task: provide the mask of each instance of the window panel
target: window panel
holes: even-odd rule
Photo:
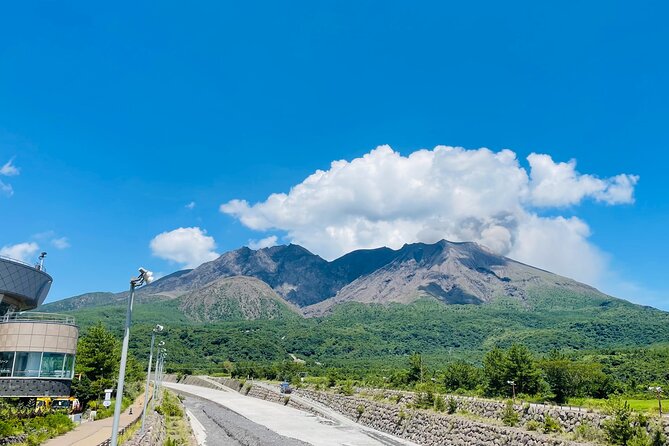
[[[41,368],[40,377],[59,378],[67,377],[65,371],[63,370],[65,361],[65,354],[61,353],[48,353],[44,352],[42,358],[42,363]]]
[[[70,379],[72,379],[74,375],[74,370],[75,356],[70,354],[67,354],[65,360],[64,373],[64,377]]]
[[[40,362],[42,353],[38,352],[17,352],[15,360],[13,376],[16,377],[38,377],[40,370]]]
[[[0,377],[11,376],[12,372],[12,368],[14,359],[14,352],[0,352]]]

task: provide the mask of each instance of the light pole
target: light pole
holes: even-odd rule
[[[155,404],[157,393],[158,377],[161,359],[162,352],[163,348],[161,348],[165,345],[165,341],[160,341],[158,345],[157,353],[156,362],[153,381],[153,390],[152,407],[155,407]]]
[[[159,380],[159,384],[160,390],[162,390],[164,373],[164,365],[165,359],[167,355],[167,350],[163,348],[162,353],[160,368]],[[161,399],[162,397],[163,396],[159,395]]]
[[[650,386],[652,387],[648,387],[648,390],[656,393],[656,396],[658,400],[659,415],[662,416],[662,406],[661,402],[662,388],[658,386]]]
[[[515,397],[516,399],[515,390],[515,381],[510,380],[506,383],[512,386],[512,389],[513,401],[515,405]]]
[[[118,380],[116,395],[116,401],[113,422],[110,446],[117,446],[118,442],[118,435],[120,416],[122,405],[123,390],[127,357],[130,332],[131,320],[135,289],[145,284],[150,284],[153,280],[153,274],[144,268],[139,268],[139,276],[130,280],[130,291],[127,306],[126,321]]]
[[[165,348],[161,348],[158,353],[158,357],[157,368],[154,383],[154,401],[160,398],[159,390],[162,385],[162,380],[163,370],[164,358],[167,352]]]
[[[145,428],[145,421],[148,402],[149,390],[151,371],[153,356],[153,351],[156,333],[162,332],[164,326],[157,324],[152,331],[151,341],[150,346],[150,355],[148,364],[144,403],[142,415],[142,419],[141,432],[144,432]]]

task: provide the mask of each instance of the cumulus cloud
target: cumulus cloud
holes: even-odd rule
[[[185,205],[185,209],[186,208],[190,210],[194,209],[196,207],[196,203],[193,201],[192,201]]]
[[[13,245],[7,245],[0,248],[0,256],[9,257],[9,258],[29,263],[33,258],[38,251],[39,247],[37,243],[33,242],[26,242]]]
[[[259,240],[249,240],[248,247],[255,250],[276,246],[278,241],[278,236],[273,235]]]
[[[527,157],[531,167],[530,182],[532,203],[538,206],[566,206],[580,203],[586,197],[591,197],[598,201],[613,204],[632,203],[634,187],[638,180],[639,176],[622,174],[606,179],[601,179],[591,175],[581,175],[576,170],[576,160],[571,160],[567,162],[555,163],[549,155],[533,153]]]
[[[607,179],[576,172],[576,162],[555,163],[549,155],[533,154],[528,157],[530,169],[523,168],[512,150],[494,152],[484,148],[473,150],[455,147],[439,146],[431,150],[418,150],[404,157],[387,146],[381,146],[362,157],[349,161],[334,161],[328,170],[318,170],[285,193],[275,193],[259,203],[251,204],[239,198],[220,205],[220,211],[238,219],[247,227],[259,231],[284,230],[287,239],[331,259],[354,249],[384,246],[399,248],[405,243],[438,241],[443,238],[454,241],[476,241],[503,255],[590,283],[596,283],[606,265],[606,256],[587,240],[591,231],[585,222],[575,217],[555,215],[555,209],[576,205],[587,199],[610,204],[632,203],[637,176],[622,174]],[[552,210],[552,216],[540,215],[541,210]]]
[[[215,250],[216,244],[213,237],[206,235],[206,231],[198,227],[190,227],[186,228],[180,228],[159,234],[151,240],[150,245],[153,255],[182,265],[187,268],[194,268],[205,262],[216,259],[219,255]]]

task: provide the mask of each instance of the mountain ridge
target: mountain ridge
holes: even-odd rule
[[[528,289],[534,287],[552,287],[563,288],[579,294],[598,296],[607,296],[594,288],[571,279],[501,256],[474,242],[453,242],[442,240],[435,243],[412,243],[395,250],[387,247],[352,251],[330,262],[296,244],[282,245],[255,250],[245,247],[230,251],[191,270],[176,271],[138,290],[137,299],[139,303],[154,300],[177,299],[186,294],[206,289],[211,284],[224,278],[239,277],[255,278],[265,284],[280,300],[294,310],[298,307],[305,316],[320,316],[331,312],[334,307],[344,302],[408,304],[422,298],[431,298],[448,305],[479,305],[488,303],[499,297],[515,298],[522,302],[528,298]],[[119,302],[127,296],[127,292],[86,294],[43,306],[43,311],[67,311],[89,306],[110,305]],[[249,299],[270,295],[251,287],[244,289],[254,290]],[[233,298],[239,305],[239,294]],[[258,315],[263,312],[250,312]]]

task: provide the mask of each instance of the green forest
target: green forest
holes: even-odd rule
[[[160,335],[169,351],[166,371],[183,374],[204,373],[210,374],[227,373],[288,380],[299,372],[314,376],[336,375],[340,379],[362,380],[371,384],[404,387],[413,385],[402,376],[410,358],[417,352],[426,366],[424,372],[445,391],[458,391],[484,395],[508,396],[509,386],[495,387],[485,375],[486,370],[504,370],[510,359],[504,355],[521,352],[525,362],[532,365],[533,384],[519,384],[518,391],[540,400],[566,401],[571,398],[604,397],[613,394],[635,395],[648,399],[648,385],[669,385],[669,376],[666,365],[669,358],[669,318],[666,313],[612,298],[595,300],[552,291],[536,292],[531,301],[500,299],[486,305],[446,305],[427,299],[408,305],[379,305],[347,304],[337,307],[333,314],[320,318],[304,318],[291,314],[275,320],[234,320],[203,324],[193,322],[180,312],[174,301],[136,304],[130,345],[132,354],[141,362],[146,361],[151,331],[156,322],[165,325],[165,331]],[[82,309],[73,312],[84,333],[98,322],[120,338],[125,315],[124,306],[117,305]],[[570,389],[557,389],[555,382],[573,382]],[[512,380],[515,372],[507,371],[500,381]],[[303,365],[294,365],[291,354],[305,361]],[[498,355],[496,367],[491,367],[492,355]]]

